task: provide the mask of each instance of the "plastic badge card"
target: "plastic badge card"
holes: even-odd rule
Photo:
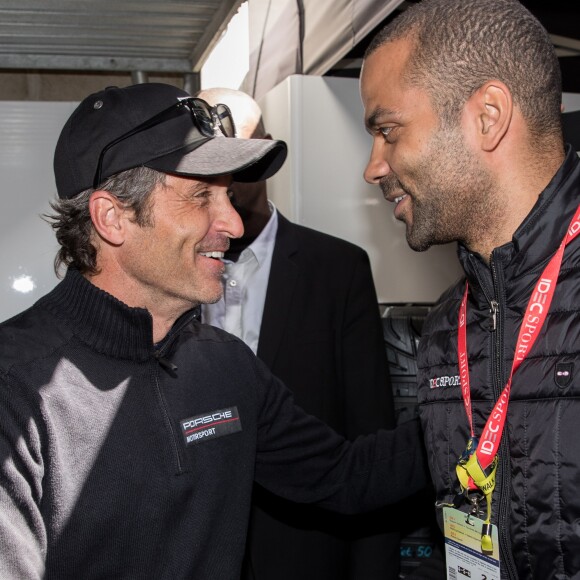
[[[483,520],[479,519],[453,508],[443,507],[446,560],[448,580],[500,580],[500,570],[497,526],[492,527],[493,553],[489,555],[483,554],[481,548],[481,532]]]

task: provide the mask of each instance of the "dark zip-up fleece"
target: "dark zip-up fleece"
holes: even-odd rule
[[[505,429],[500,446],[496,488],[493,497],[493,523],[498,525],[502,578],[539,580],[580,578],[580,411],[580,238],[576,238],[566,248],[556,289],[548,316],[535,345],[514,375]],[[575,152],[568,148],[565,161],[509,243],[493,251],[489,268],[479,257],[460,247],[459,255],[469,281],[469,296],[467,308],[467,342],[475,435],[480,435],[495,402],[509,377],[518,333],[530,295],[544,268],[556,251],[580,202],[580,162]],[[419,392],[420,412],[426,438],[430,468],[439,502],[451,502],[458,489],[455,472],[456,461],[466,446],[469,429],[460,389],[457,350],[457,318],[465,283],[464,279],[442,297],[424,325],[419,358]]]
[[[233,580],[239,576],[244,547],[253,478],[270,490],[292,500],[313,503],[349,513],[393,502],[423,487],[426,477],[418,424],[411,424],[349,443],[320,422],[293,405],[291,393],[260,363],[243,343],[227,333],[199,323],[193,311],[181,317],[161,345],[152,345],[152,319],[146,310],[128,307],[91,284],[75,270],[69,270],[63,282],[26,312],[0,325],[0,579],[158,579]]]

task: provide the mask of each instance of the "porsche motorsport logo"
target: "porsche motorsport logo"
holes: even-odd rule
[[[227,435],[242,430],[241,424],[237,407],[235,406],[229,408],[221,409],[198,415],[180,421],[181,429],[186,445],[190,445]]]

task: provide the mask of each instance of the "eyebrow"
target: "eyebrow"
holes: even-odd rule
[[[206,188],[209,185],[205,182],[196,180],[192,180],[192,182],[188,185],[186,189],[188,194],[194,194]]]
[[[207,188],[208,184],[202,181],[198,181],[197,179],[190,179],[190,183],[184,188],[180,191],[172,187],[179,197],[183,199],[188,199],[195,196],[198,193],[202,191]]]
[[[214,185],[217,179],[217,176],[210,176],[208,177],[192,178],[188,190],[190,193],[194,194],[204,190],[205,189]]]
[[[400,115],[394,110],[382,107],[377,107],[369,116],[366,120],[365,124],[367,131],[379,124],[379,121],[382,117],[389,116],[399,117]]]

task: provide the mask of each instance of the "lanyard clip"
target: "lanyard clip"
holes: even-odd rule
[[[481,514],[480,503],[483,498],[483,494],[477,493],[471,493],[468,497],[472,507],[469,515],[479,518]]]

